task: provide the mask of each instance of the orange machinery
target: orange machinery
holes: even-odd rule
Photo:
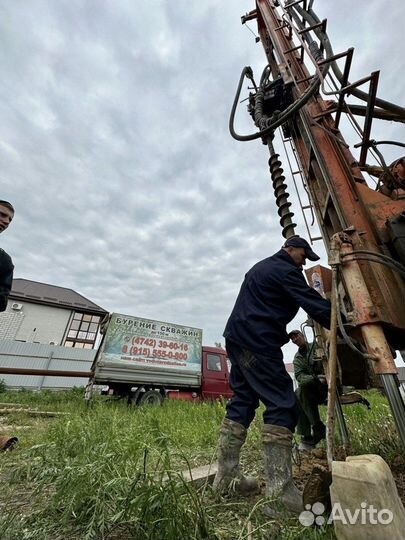
[[[283,2],[276,0],[256,0],[256,8],[242,17],[242,24],[254,19],[268,62],[257,85],[250,67],[243,68],[231,113],[230,130],[233,137],[241,141],[260,139],[267,145],[270,153],[269,165],[283,236],[287,238],[296,234],[287,183],[279,158],[273,147],[275,131],[280,128],[283,143],[289,146],[298,166],[292,174],[295,181],[300,177],[310,202],[309,209],[316,218],[324,245],[330,257],[329,263],[338,269],[340,305],[357,334],[360,344],[359,357],[367,358],[381,382],[389,401],[400,437],[405,447],[405,406],[400,393],[393,351],[405,349],[405,158],[400,158],[390,165],[385,162],[381,149],[385,143],[404,148],[403,142],[373,140],[370,135],[374,118],[405,123],[405,109],[377,97],[378,71],[356,82],[349,81],[353,49],[334,55],[326,30],[327,20],[319,20],[312,8],[312,1],[302,0]],[[234,129],[234,117],[243,84],[246,77],[251,85],[248,109],[257,129],[253,134],[241,135]],[[360,137],[360,159],[354,158],[339,128],[343,114],[353,123]],[[364,105],[347,103],[350,95],[363,101]],[[379,165],[371,165],[366,161],[372,154]],[[369,187],[370,177],[376,178],[376,187]],[[332,95],[334,99],[324,100],[326,94]],[[347,343],[354,348],[345,331]],[[333,91],[326,89],[329,83]]]

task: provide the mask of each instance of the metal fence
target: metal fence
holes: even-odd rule
[[[1,340],[0,345],[0,367],[9,368],[42,369],[49,370],[89,372],[97,350],[83,349],[69,348],[58,346],[6,340]],[[81,387],[87,384],[88,379],[83,377],[72,377],[37,375],[22,375],[0,374],[0,380],[3,380],[8,388],[15,389],[22,389],[39,390],[43,389],[58,390],[68,389],[74,387]]]

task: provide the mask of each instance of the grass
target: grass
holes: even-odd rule
[[[352,446],[354,454],[359,454],[368,453],[381,455],[385,460],[390,461],[397,455],[403,452],[401,444],[395,428],[391,413],[390,407],[386,399],[377,390],[366,393],[371,406],[371,411],[364,406],[358,405],[344,406],[344,411],[346,418],[348,428],[351,435]]]
[[[6,392],[1,394],[1,402],[16,402],[40,409],[67,412],[67,416],[39,419],[20,412],[7,416],[7,424],[30,426],[16,435],[21,439],[15,451],[1,454],[0,476],[3,488],[0,493],[0,536],[3,540],[250,540],[248,526],[253,528],[252,538],[259,540],[276,538],[282,540],[331,540],[335,538],[332,526],[321,529],[302,527],[295,518],[268,522],[261,510],[263,499],[221,498],[215,497],[208,486],[198,489],[183,481],[180,471],[212,462],[215,458],[219,426],[224,415],[224,404],[165,402],[162,407],[128,408],[125,403],[109,401],[99,396],[89,408],[84,403],[82,390],[75,389],[69,392]],[[386,401],[378,392],[371,392],[366,396],[372,404],[372,412],[356,404],[345,409],[355,453],[379,453],[388,461],[401,451]],[[263,476],[260,436],[261,420],[259,414],[251,428],[243,457],[244,470]]]

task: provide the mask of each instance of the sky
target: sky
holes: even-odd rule
[[[73,289],[109,311],[202,328],[205,344],[223,343],[222,332],[246,272],[253,264],[278,250],[283,243],[267,166],[268,150],[258,141],[241,143],[231,138],[228,129],[229,114],[242,67],[250,64],[258,80],[266,62],[261,43],[255,43],[255,20],[249,23],[250,29],[240,24],[240,16],[254,8],[253,0],[199,1],[133,0],[0,0],[0,198],[12,201],[16,210],[14,222],[1,237],[1,245],[14,258],[15,276]],[[357,2],[340,0],[338,11],[334,0],[324,0],[314,5],[320,19],[328,18],[328,31],[335,53],[355,47],[351,79],[359,79],[380,68],[379,96],[403,105],[405,35],[398,31],[398,21],[405,19],[405,4],[397,0]],[[375,124],[372,137],[404,140],[405,128],[390,124],[382,126]],[[235,119],[238,133],[256,132],[243,102]],[[288,180],[298,224],[297,233],[307,235],[289,176]],[[295,353],[295,346],[286,347],[286,362]],[[306,318],[301,312],[291,329]],[[397,148],[387,161],[401,156]],[[324,253],[318,241],[313,248]]]

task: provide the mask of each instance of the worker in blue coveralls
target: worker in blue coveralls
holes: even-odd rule
[[[292,476],[292,448],[293,434],[300,412],[300,406],[294,392],[292,380],[285,368],[281,347],[288,342],[287,325],[296,315],[301,306],[311,318],[329,329],[331,308],[330,303],[307,284],[303,275],[303,267],[308,259],[315,262],[320,259],[305,239],[297,236],[288,239],[277,253],[257,263],[247,272],[234,307],[225,328],[226,348],[231,363],[230,384],[234,394],[228,403],[226,415],[221,427],[218,457],[218,468],[213,487],[216,492],[222,493],[234,489],[243,494],[257,490],[257,479],[243,476],[239,467],[240,450],[246,439],[247,432],[260,401],[265,405],[263,435],[266,488],[266,495],[281,502],[289,511],[299,514],[302,510],[302,494],[294,484]],[[270,516],[274,512],[269,505],[265,510]]]

